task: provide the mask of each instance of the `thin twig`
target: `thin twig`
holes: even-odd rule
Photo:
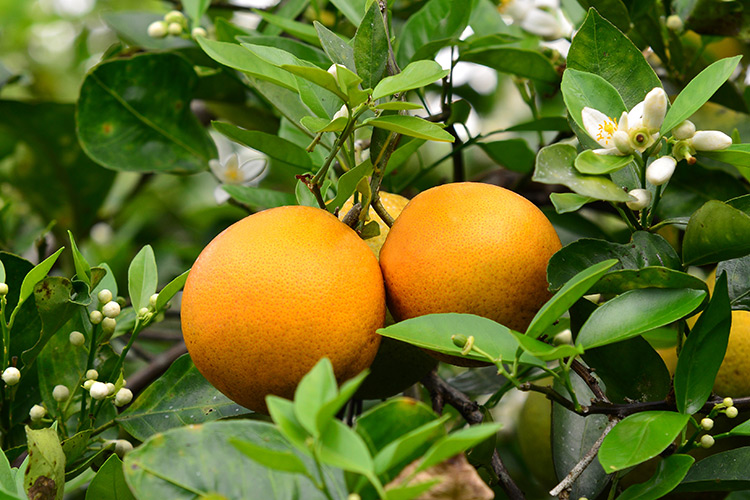
[[[603,390],[601,388],[596,378],[591,374],[591,370],[576,359],[571,363],[571,367],[576,374],[585,382],[597,399],[608,403],[610,402]]]
[[[612,417],[603,431],[601,435],[586,454],[573,468],[563,480],[554,488],[548,493],[552,496],[557,496],[566,489],[570,488],[573,484],[593,460],[596,456],[606,435],[611,431],[620,420],[618,417]]]
[[[545,395],[549,400],[559,404],[568,410],[583,416],[582,411],[577,411],[574,403],[555,390],[550,386],[542,386],[530,383],[529,381],[518,385],[518,390],[525,392],[537,392]]]

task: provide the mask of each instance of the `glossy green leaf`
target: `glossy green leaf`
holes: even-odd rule
[[[64,249],[63,247],[41,262],[28,272],[24,278],[20,288],[20,295],[18,301],[19,305],[25,301],[33,292],[36,285],[45,278],[55,264],[57,259]]]
[[[284,166],[304,171],[312,169],[312,163],[310,155],[301,147],[286,139],[270,134],[259,131],[243,129],[227,123],[215,121],[211,123],[215,129],[227,137],[239,143],[262,152],[275,162],[279,162]]]
[[[361,22],[354,38],[354,57],[357,74],[363,79],[362,87],[367,88],[373,88],[377,85],[384,73],[388,56],[388,38],[378,2],[373,2]]]
[[[180,426],[205,423],[220,418],[232,417],[248,414],[248,410],[234,403],[212,386],[199,372],[187,354],[175,360],[165,373],[136,398],[134,402],[117,417],[117,422],[131,435],[140,440],[144,440],[152,435]]]
[[[422,494],[428,491],[433,487],[441,482],[441,480],[436,478],[436,479],[429,480],[415,484],[410,484],[406,486],[394,487],[388,489],[387,492],[386,500],[411,500],[415,498],[419,498]]]
[[[319,459],[324,463],[345,470],[365,475],[369,479],[374,480],[373,485],[377,484],[377,480],[374,476],[374,467],[373,460],[365,443],[357,433],[341,421],[333,419],[321,436],[318,452]]]
[[[471,62],[483,65],[502,73],[506,73],[546,83],[555,84],[560,81],[560,76],[548,58],[537,51],[529,49],[503,46],[493,46],[462,52],[460,57],[461,61]]]
[[[664,411],[647,411],[628,416],[619,422],[605,438],[597,456],[604,470],[610,473],[633,466],[655,457],[670,445],[678,436],[689,420],[690,416],[674,412]]]
[[[260,210],[282,206],[295,205],[296,201],[295,196],[289,193],[262,188],[246,186],[230,185],[225,185],[221,187],[234,199],[250,207],[255,210]]]
[[[346,67],[352,71],[356,71],[356,67],[354,58],[353,49],[349,44],[338,35],[332,32],[318,21],[314,21],[313,24],[317,34],[321,46],[327,55],[333,62]]]
[[[595,201],[597,199],[586,196],[584,196],[574,193],[550,193],[550,200],[558,214],[563,214],[576,211],[588,203]]]
[[[320,68],[327,70],[331,64],[331,61],[324,51],[305,43],[300,42],[291,38],[280,36],[241,35],[236,37],[237,42],[253,45],[276,47],[294,55],[299,59],[311,63]]]
[[[0,283],[5,283],[6,277],[6,273],[4,265],[1,260],[0,263]]]
[[[84,282],[90,287],[91,283],[91,267],[79,250],[75,242],[72,232],[68,231],[68,235],[71,243],[71,248],[73,255],[74,263],[74,267],[76,271],[76,277],[80,280]],[[0,281],[2,281],[1,277]]]
[[[105,167],[117,170],[148,171],[191,173],[205,170],[210,159],[218,156],[215,145],[190,109],[190,101],[198,80],[192,65],[184,58],[172,53],[148,53],[127,58],[112,60],[99,64],[90,71],[82,85],[77,106],[77,132],[82,147],[88,156]]]
[[[726,149],[717,151],[701,151],[697,153],[699,156],[703,156],[732,165],[738,168],[750,168],[750,144],[733,144]]]
[[[156,292],[158,278],[156,262],[153,250],[150,245],[146,245],[138,252],[131,262],[128,271],[128,290],[133,308],[137,311],[144,307],[148,307],[150,297]]]
[[[610,259],[591,266],[575,275],[549,300],[541,307],[530,323],[526,330],[526,336],[536,339],[557,320],[576,302],[604,275],[618,262],[614,259]]]
[[[381,450],[377,454],[374,458],[374,469],[376,474],[380,475],[394,469],[399,465],[414,459],[415,454],[420,453],[424,453],[435,441],[444,437],[445,433],[444,426],[449,417],[446,415],[438,419],[434,420],[423,425],[407,433],[392,441]]]
[[[201,18],[205,14],[211,3],[211,0],[182,0],[183,7],[186,15],[192,20],[192,25],[195,26],[200,25]]]
[[[750,253],[750,216],[718,200],[713,200],[706,203],[692,215],[686,229],[683,244],[683,259],[686,264],[703,265],[744,256]]]
[[[650,330],[666,325],[684,317],[701,305],[707,295],[704,291],[688,289],[637,289],[628,291],[610,300],[596,310],[582,327],[576,340],[576,345],[589,349],[625,340]]]
[[[716,453],[697,462],[689,471],[676,490],[680,492],[705,491],[733,491],[750,489],[750,469],[746,466],[750,460],[750,446],[745,446],[727,451]]]
[[[566,118],[562,116],[546,116],[540,118],[518,124],[510,127],[505,130],[509,132],[516,131],[548,131],[569,132],[571,129]]]
[[[577,153],[575,147],[565,144],[556,144],[542,148],[537,156],[535,168],[532,180],[547,184],[563,184],[579,195],[605,200],[623,202],[630,201],[631,197],[625,191],[610,180],[603,177],[582,175],[575,169],[574,164]]]
[[[426,315],[405,320],[387,327],[378,331],[381,335],[403,341],[420,347],[455,356],[461,356],[461,349],[454,344],[451,337],[455,335],[474,336],[474,346],[486,352],[495,359],[499,357],[507,361],[513,360],[519,347],[518,342],[507,327],[486,318],[468,314],[448,313]],[[541,361],[525,354],[519,359],[523,363],[541,365]],[[489,361],[487,358],[473,351],[461,357],[482,361]]]
[[[271,449],[265,446],[256,444],[251,441],[247,441],[236,439],[230,439],[230,443],[242,453],[256,462],[269,469],[293,473],[301,474],[310,476],[303,461],[296,455],[292,451]]]
[[[510,170],[522,173],[530,173],[534,167],[534,162],[536,155],[531,149],[526,141],[520,138],[496,141],[484,143],[478,143],[478,145],[491,159],[500,165]]]
[[[86,490],[86,500],[136,500],[130,491],[126,483],[123,471],[123,464],[116,454],[111,454],[110,456],[99,469]]]
[[[664,136],[682,122],[691,116],[712,97],[722,84],[732,75],[742,56],[737,56],[719,60],[710,65],[689,82],[673,102],[663,122],[660,132]]]
[[[365,13],[366,0],[331,0],[331,2],[338,10],[342,14],[354,25],[357,26],[363,22],[363,16]]]
[[[372,173],[372,165],[369,159],[368,159],[342,175],[339,179],[337,186],[337,193],[335,198],[326,203],[328,210],[332,212],[341,208],[346,201],[353,195],[359,182],[364,178]]]
[[[253,12],[259,16],[265,21],[280,28],[285,32],[305,42],[315,45],[319,44],[316,29],[308,24],[302,23],[286,17],[257,9],[253,9]]]
[[[593,8],[606,19],[613,23],[622,33],[627,33],[631,28],[631,21],[628,9],[622,0],[580,0],[578,3],[585,9]]]
[[[510,332],[518,340],[519,344],[524,351],[535,357],[544,361],[549,361],[556,360],[568,357],[575,357],[584,353],[583,349],[579,347],[567,344],[563,344],[555,346],[549,344],[515,331]]]
[[[465,451],[497,433],[503,425],[496,423],[486,423],[472,426],[455,432],[441,439],[428,449],[414,472],[422,471],[458,454]]]
[[[626,156],[604,155],[595,154],[592,150],[587,150],[577,156],[574,165],[578,171],[584,174],[603,175],[618,171],[631,163],[634,158],[630,155]]]
[[[221,422],[213,422],[200,426],[180,427],[152,437],[125,456],[123,469],[130,489],[139,500],[192,500],[197,497],[238,499],[257,498],[284,500],[303,498],[321,500],[326,497],[306,478],[272,470],[248,458],[232,444],[230,440],[248,441],[271,450],[294,452],[305,464],[308,470],[315,470],[312,460],[295,452],[284,439],[273,425],[266,422],[247,420],[236,420]],[[342,473],[325,468],[324,475],[330,489],[336,491],[344,487]],[[184,453],[175,453],[175,450],[190,450]]]
[[[456,38],[462,33],[468,24],[472,9],[464,2],[457,3],[452,0],[429,0],[415,13],[409,17],[397,39],[398,45],[396,52],[396,59],[400,67],[405,67],[408,63],[416,58],[431,59],[434,54],[442,45],[432,43]],[[433,49],[425,51],[424,48],[433,45]]]
[[[620,262],[612,268],[610,272],[624,269],[637,271],[650,266],[661,266],[673,269],[681,269],[681,261],[669,243],[662,236],[644,231],[638,231],[633,234],[629,243],[623,244],[613,243],[605,240],[586,238],[579,239],[567,245],[552,256],[548,265],[548,280],[552,290],[557,290],[578,273],[596,263],[615,258]],[[606,275],[603,280],[608,279]]]
[[[317,410],[316,423],[318,429],[323,429],[349,401],[355,394],[369,373],[369,371],[365,370],[342,384],[338,391],[337,395],[333,398],[328,400]]]
[[[327,71],[318,67],[294,65],[290,64],[281,64],[279,67],[284,70],[301,77],[335,94],[343,100],[347,100],[347,96],[340,90],[335,77]]]
[[[331,362],[328,358],[322,358],[302,379],[295,390],[294,401],[294,411],[298,421],[308,432],[317,438],[324,429],[318,427],[317,415],[323,405],[336,397],[338,393],[336,381]]]
[[[65,457],[55,428],[46,428],[34,430],[26,426],[26,433],[30,458],[28,468],[24,474],[24,490],[29,494],[29,498],[42,498],[52,500],[62,500],[65,480]]]
[[[679,271],[657,266],[649,266],[638,270],[628,269],[611,271],[592,287],[592,293],[617,294],[630,290],[640,288],[689,288],[697,290],[707,290],[706,283],[698,277]]]
[[[750,256],[720,262],[717,267],[716,274],[720,276],[722,272],[726,272],[728,283],[728,289],[730,302],[732,309],[750,310]]]
[[[309,454],[307,439],[310,435],[299,422],[295,414],[293,402],[273,395],[267,395],[266,402],[269,414],[283,436],[299,450]]]
[[[402,101],[392,101],[390,102],[382,103],[375,106],[375,109],[389,111],[410,110],[423,109],[423,106],[413,103]]]
[[[373,99],[379,99],[397,93],[426,86],[446,76],[450,70],[443,70],[441,66],[436,62],[432,60],[422,60],[413,62],[407,66],[398,74],[384,78],[375,87],[372,94]]]
[[[638,48],[619,30],[594,9],[589,9],[585,21],[577,32],[569,51],[567,62],[567,68],[599,75],[617,90],[627,108],[630,109],[643,100],[646,94],[655,87],[661,87],[660,81]]]
[[[679,411],[689,415],[698,412],[711,395],[715,379],[724,358],[728,343],[732,318],[728,294],[726,274],[722,274],[717,281],[711,300],[696,322],[681,350],[674,378],[675,400]]]
[[[366,119],[362,124],[369,125],[404,135],[424,139],[445,142],[454,142],[453,136],[434,123],[425,120],[414,116],[400,115],[389,115]]]
[[[158,311],[163,309],[167,304],[183,287],[187,279],[189,273],[189,269],[172,280],[159,292],[156,303],[156,310]]]
[[[301,123],[309,130],[314,133],[329,132],[340,132],[345,128],[348,120],[346,117],[339,117],[332,120],[310,116],[302,118]]]
[[[373,456],[375,456],[388,445],[401,437],[439,418],[430,407],[423,403],[410,398],[402,397],[395,397],[375,406],[363,413],[357,420],[355,430],[362,436]]]
[[[582,130],[586,130],[582,118],[582,111],[584,107],[591,107],[618,121],[623,111],[628,111],[618,91],[606,80],[597,74],[568,68],[563,75],[561,86],[564,101],[570,116]],[[583,172],[587,173],[597,173],[595,172]]]
[[[642,483],[633,485],[626,489],[621,495],[617,497],[617,500],[655,500],[661,498],[671,491],[681,482],[688,472],[695,460],[692,456],[681,454],[673,454],[660,461],[656,471],[650,479]]]

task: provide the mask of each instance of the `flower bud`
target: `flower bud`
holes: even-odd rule
[[[685,160],[691,165],[695,163],[695,160],[693,156],[695,150],[692,146],[690,139],[677,141],[672,148],[672,156],[677,160]]]
[[[205,37],[207,36],[207,33],[205,29],[199,26],[192,29],[191,34],[193,38],[197,38],[198,36]]]
[[[110,318],[116,318],[120,314],[121,310],[119,303],[115,301],[108,301],[102,308],[102,312],[105,317]]]
[[[69,398],[70,394],[70,390],[66,386],[62,385],[58,385],[53,388],[52,395],[55,400],[59,402],[64,402]]]
[[[0,283],[0,296],[4,296],[8,294],[9,288],[7,284],[3,282],[4,283]]]
[[[115,395],[115,399],[114,401],[116,406],[120,407],[125,405],[131,402],[133,398],[133,394],[131,390],[126,388],[121,388]]]
[[[86,379],[92,380],[96,380],[97,379],[99,375],[97,370],[93,369],[89,369],[86,373]]]
[[[703,430],[708,431],[712,429],[714,425],[714,421],[710,418],[704,418],[700,421],[700,425]]]
[[[156,308],[157,303],[159,294],[158,293],[154,293],[156,294],[151,295],[149,299],[149,306],[154,309]]]
[[[732,145],[732,139],[727,135],[719,131],[697,131],[691,139],[692,145],[697,151],[713,151],[725,149]]]
[[[570,329],[564,329],[553,337],[553,345],[563,345],[567,344],[572,345],[573,343],[572,333]]]
[[[70,333],[69,337],[69,341],[73,346],[78,347],[82,346],[85,342],[85,337],[81,332],[77,331],[74,331]]]
[[[337,74],[339,65],[335,63],[329,67],[327,71],[331,74],[336,78],[337,78]]]
[[[465,346],[468,342],[468,341],[467,337],[461,334],[456,334],[451,336],[451,339],[454,345],[461,348],[465,347]]]
[[[93,325],[97,325],[101,322],[103,318],[103,314],[99,311],[95,310],[90,313],[89,317],[90,321]]]
[[[163,21],[155,21],[148,26],[147,31],[148,36],[155,38],[164,38],[167,34],[168,30],[167,29],[167,24]]]
[[[681,18],[677,15],[669,15],[666,20],[666,25],[669,30],[676,32],[680,32],[683,30],[684,24]]]
[[[622,130],[617,130],[613,135],[613,140],[616,147],[623,155],[632,154],[634,150],[629,137],[628,133]]]
[[[127,440],[121,439],[115,440],[115,453],[121,458],[127,453],[133,450],[133,444]]]
[[[116,320],[113,318],[108,317],[103,319],[102,324],[102,329],[105,334],[110,335],[115,332],[116,324]]]
[[[172,22],[174,23],[169,23],[167,27],[167,31],[170,35],[174,36],[178,36],[179,35],[183,32],[183,28],[182,24]]]
[[[700,446],[703,448],[709,448],[713,446],[715,442],[715,439],[711,436],[706,434],[701,437],[700,442]]]
[[[673,175],[676,165],[676,160],[670,156],[662,156],[651,163],[646,170],[646,178],[648,182],[655,186],[659,186],[667,182]]]
[[[138,314],[139,317],[143,317],[147,316],[150,312],[150,309],[146,307],[144,307],[139,309]]]
[[[108,302],[112,301],[113,297],[112,293],[110,290],[106,289],[102,289],[97,295],[97,296],[99,303],[104,304],[108,303]]]
[[[648,190],[644,189],[632,189],[629,193],[635,200],[626,202],[626,204],[630,209],[635,210],[641,210],[649,206],[651,202],[652,195]]]
[[[675,139],[679,140],[683,140],[687,139],[692,138],[696,131],[696,127],[692,122],[688,120],[684,120],[672,130],[672,134]]]
[[[105,398],[109,395],[109,389],[105,383],[99,382],[94,382],[91,386],[89,390],[91,397],[96,400],[101,400]]]
[[[654,87],[646,96],[644,100],[643,126],[652,131],[658,131],[662,124],[666,114],[668,99],[666,92],[660,87]]]
[[[108,382],[106,384],[108,391],[108,395],[113,395],[115,392],[116,387],[114,383]]]
[[[334,115],[332,119],[333,120],[335,120],[340,117],[347,118],[349,117],[349,112],[345,104],[341,106],[341,108]]]
[[[167,23],[182,23],[186,20],[184,15],[181,11],[173,10],[169,12],[164,16],[164,21]]]
[[[21,374],[19,370],[15,367],[7,367],[3,372],[1,376],[2,380],[9,386],[16,385],[20,380]]]
[[[37,422],[41,420],[47,414],[46,410],[43,406],[39,405],[33,405],[29,412],[29,415],[32,421],[33,422]]]
[[[737,407],[733,406],[729,407],[725,410],[725,415],[729,418],[734,418],[738,416],[738,411]]]
[[[733,406],[733,399],[730,397],[725,397],[722,402],[722,403],[724,406],[729,407]]]
[[[84,390],[89,391],[91,387],[95,382],[95,380],[89,379],[87,379],[82,385],[82,388],[83,386]]]

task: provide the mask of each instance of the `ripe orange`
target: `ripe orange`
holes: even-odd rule
[[[536,312],[549,297],[546,268],[549,259],[562,245],[550,222],[535,205],[516,193],[494,185],[467,182],[443,185],[424,191],[411,200],[392,227],[380,254],[380,262],[386,285],[388,306],[395,318],[401,320],[431,313],[456,312],[475,314],[489,318],[516,330],[524,331]]]
[[[182,299],[182,329],[189,352],[199,371],[219,390],[238,403],[254,411],[266,412],[265,395],[272,394],[291,398],[300,379],[323,357],[330,358],[338,381],[353,377],[370,365],[377,351],[380,337],[375,331],[383,326],[385,314],[384,286],[377,259],[355,232],[327,212],[316,208],[291,206],[271,209],[249,216],[226,229],[203,250],[191,270]]]

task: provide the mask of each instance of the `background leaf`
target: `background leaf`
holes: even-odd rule
[[[383,17],[380,12],[378,2],[373,2],[361,22],[354,38],[354,57],[357,74],[363,79],[362,88],[374,88],[380,80],[384,72],[388,56],[388,39],[385,26],[383,22]]]
[[[123,470],[123,464],[116,454],[112,454],[99,469],[96,475],[86,490],[86,500],[136,500],[130,491],[125,481]]]
[[[128,288],[133,308],[137,311],[144,307],[148,307],[150,296],[156,293],[158,277],[155,258],[153,250],[150,245],[146,245],[139,251],[133,259],[128,269]]]
[[[549,60],[542,54],[534,50],[512,47],[504,47],[493,46],[462,52],[460,57],[462,61],[477,63],[491,68],[499,72],[515,75],[546,83],[555,84],[560,80],[559,74]]]
[[[750,459],[750,446],[747,446],[714,454],[697,462],[690,470],[676,490],[678,492],[705,491],[724,491],[745,490],[750,488],[750,471],[746,465]]]
[[[428,0],[421,9],[412,15],[404,25],[400,34],[397,38],[399,42],[397,47],[396,58],[400,67],[405,67],[421,49],[418,58],[431,58],[440,46],[435,46],[434,50],[425,51],[424,48],[432,42],[456,38],[460,35],[468,24],[472,8],[463,3],[457,3],[451,0]]]
[[[713,200],[706,203],[692,215],[685,231],[685,236],[683,242],[683,259],[685,264],[702,265],[740,257],[750,254],[750,216],[728,205],[717,200]]]
[[[688,472],[695,460],[692,456],[681,454],[676,454],[667,457],[659,462],[658,468],[653,477],[642,483],[633,485],[626,489],[618,498],[618,500],[655,500],[662,497],[674,489],[682,480]]]

